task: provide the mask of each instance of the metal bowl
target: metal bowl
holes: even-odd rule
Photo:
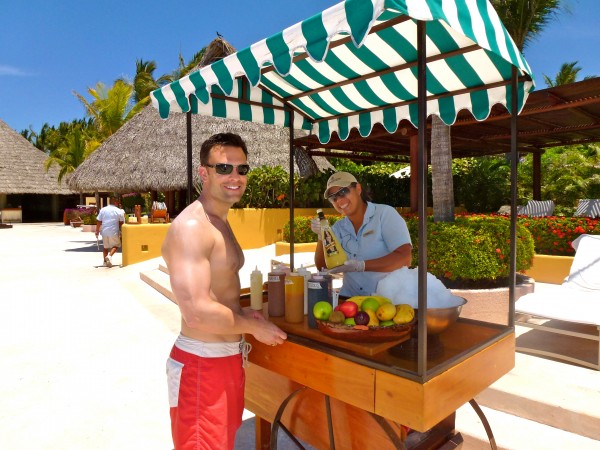
[[[457,301],[461,302],[454,306],[439,308],[427,308],[427,335],[433,335],[440,334],[453,324],[455,323],[459,316],[462,308],[467,302],[467,300],[461,297],[457,297]],[[415,315],[416,317],[419,311],[415,310]]]

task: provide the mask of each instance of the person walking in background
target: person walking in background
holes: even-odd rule
[[[287,335],[259,312],[241,308],[239,271],[244,264],[244,254],[232,231],[227,219],[229,208],[242,198],[247,185],[247,147],[241,137],[232,133],[220,133],[210,137],[201,145],[199,174],[202,185],[201,196],[184,209],[171,224],[162,247],[162,254],[169,270],[171,286],[181,313],[181,332],[174,344],[167,362],[168,393],[173,439],[175,450],[218,449],[233,449],[236,433],[241,424],[244,405],[245,374],[243,363],[250,349],[242,334],[251,334],[260,342],[273,346],[284,343]]]
[[[121,228],[124,222],[124,212],[120,207],[117,197],[110,196],[108,205],[101,209],[97,216],[97,221],[95,234],[97,238],[100,233],[103,239],[103,262],[106,267],[112,267],[112,257],[121,246]]]

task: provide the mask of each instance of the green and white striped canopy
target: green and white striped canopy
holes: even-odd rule
[[[437,115],[448,125],[453,124],[460,110],[469,110],[478,121],[487,118],[493,105],[502,103],[510,112],[511,98],[510,80],[513,66],[518,70],[518,107],[520,111],[533,87],[531,70],[512,40],[488,0],[346,0],[279,33],[152,92],[152,102],[164,119],[172,112],[188,112],[290,127],[290,110],[294,111],[294,128],[307,130],[325,144],[335,131],[343,141],[355,127],[363,137],[368,136],[376,123],[382,124],[389,133],[395,132],[401,120],[407,119],[417,127],[417,21],[426,21],[426,65],[427,113]]]

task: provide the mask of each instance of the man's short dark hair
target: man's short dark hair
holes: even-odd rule
[[[246,144],[240,136],[234,133],[219,133],[210,137],[202,143],[200,154],[200,161],[201,165],[209,164],[209,154],[211,149],[216,146],[225,146],[240,147],[246,156],[248,155]]]

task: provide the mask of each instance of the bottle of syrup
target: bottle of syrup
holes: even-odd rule
[[[282,317],[285,313],[285,279],[286,273],[280,266],[268,273],[268,313],[269,317]]]
[[[320,222],[320,230],[326,266],[329,269],[343,265],[347,258],[346,254],[332,230],[327,219],[326,219],[322,210],[318,208],[317,212]]]

